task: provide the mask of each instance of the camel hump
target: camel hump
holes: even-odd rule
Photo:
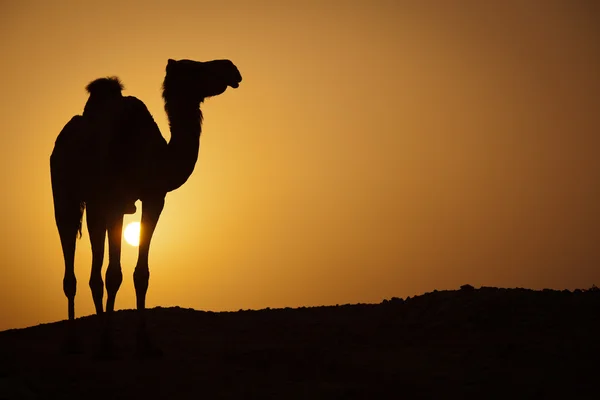
[[[146,106],[140,99],[132,96],[124,96],[120,112],[120,117],[117,128],[118,131],[117,136],[124,137],[129,137],[142,142],[157,137],[162,138],[156,122]]]
[[[116,117],[109,128],[107,137],[108,141],[108,156],[113,162],[115,167],[126,169],[136,162],[140,162],[164,142],[163,138],[158,127],[151,114],[144,103],[136,97],[130,96],[122,96]]]
[[[121,92],[125,88],[117,76],[110,77],[100,78],[93,81],[86,86],[86,89],[90,96],[97,97],[121,97]]]
[[[86,89],[90,95],[85,105],[83,114],[87,117],[105,119],[109,116],[114,115],[118,108],[122,98],[123,85],[117,77],[108,77],[94,80],[94,81],[87,85]]]

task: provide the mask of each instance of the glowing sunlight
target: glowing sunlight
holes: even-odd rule
[[[124,231],[124,238],[127,243],[132,246],[139,246],[140,232],[140,222],[130,222],[126,227]]]

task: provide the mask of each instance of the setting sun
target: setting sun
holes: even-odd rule
[[[140,233],[140,222],[130,222],[126,227],[124,231],[124,237],[126,242],[132,246],[137,246],[139,245]]]

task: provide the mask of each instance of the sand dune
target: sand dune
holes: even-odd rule
[[[484,288],[476,289],[466,286],[457,291],[437,291],[406,299],[394,298],[381,303],[214,313],[178,308],[156,308],[148,311],[149,325],[155,341],[166,353],[161,359],[141,359],[134,356],[136,313],[130,309],[115,313],[115,338],[119,351],[114,359],[100,359],[95,356],[99,334],[99,320],[93,316],[77,319],[78,331],[83,340],[83,353],[71,355],[62,353],[60,348],[66,321],[0,332],[0,399],[44,399],[193,398],[360,399],[383,398],[597,398],[600,346],[600,290],[566,291]]]

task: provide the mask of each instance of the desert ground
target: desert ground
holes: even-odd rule
[[[0,399],[328,399],[379,399],[482,398],[563,399],[600,398],[600,289],[570,291],[477,288],[466,285],[457,290],[432,292],[406,299],[392,298],[377,304],[355,304],[291,309],[241,310],[237,312],[209,312],[178,308],[155,308],[148,311],[149,328],[154,341],[164,352],[163,357],[143,358],[135,354],[137,314],[132,310],[117,311],[114,316],[114,336],[118,351],[110,358],[98,354],[99,320],[95,315],[76,319],[78,333],[82,340],[81,352],[67,355],[62,349],[66,321],[0,332]]]

